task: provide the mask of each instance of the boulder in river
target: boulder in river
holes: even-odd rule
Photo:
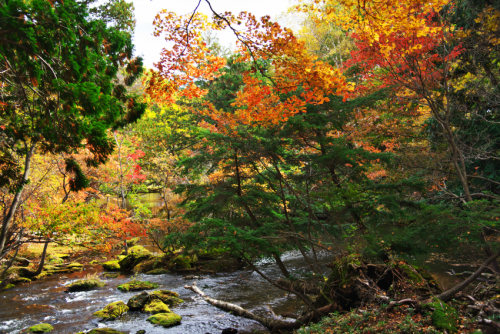
[[[119,331],[115,329],[109,328],[96,328],[87,333],[88,334],[124,334],[124,332]]]
[[[104,275],[103,276],[106,278],[116,278],[121,274],[114,272],[106,272],[102,274]]]
[[[132,270],[136,273],[142,273],[149,272],[156,269],[162,269],[167,265],[163,262],[164,256],[162,255],[158,256],[156,255],[152,255],[142,260],[135,265]]]
[[[42,323],[42,324],[35,325],[29,328],[28,331],[30,333],[44,333],[52,331],[54,329],[52,325],[46,323]]]
[[[67,292],[85,291],[94,289],[98,287],[104,287],[106,283],[96,277],[89,277],[84,279],[76,281],[72,283],[67,286]]]
[[[112,261],[108,261],[101,264],[105,270],[112,271],[120,271],[121,269],[120,265],[118,260],[110,260]]]
[[[149,317],[147,320],[153,324],[158,325],[165,327],[171,327],[180,324],[181,322],[182,317],[174,313],[158,313]]]
[[[130,298],[127,304],[130,310],[142,310],[150,298],[150,295],[145,291],[143,291],[143,292]]]
[[[158,290],[151,292],[150,296],[153,300],[155,298],[160,300],[169,306],[173,306],[184,302],[182,299],[178,298],[179,294],[175,292],[168,290]]]
[[[125,292],[132,291],[151,290],[159,287],[159,284],[150,282],[148,281],[143,281],[133,280],[129,282],[118,286],[117,288],[121,291]]]
[[[94,313],[93,314],[93,315],[101,318],[104,320],[114,320],[123,314],[126,313],[129,309],[127,305],[125,305],[123,301],[118,301],[109,304],[101,310]]]
[[[165,303],[158,299],[154,299],[149,302],[144,308],[144,312],[149,313],[155,314],[160,313],[169,313],[171,312],[167,305]]]
[[[144,274],[151,275],[158,275],[165,274],[169,272],[167,269],[161,268],[156,268],[158,269],[154,269],[147,272]]]

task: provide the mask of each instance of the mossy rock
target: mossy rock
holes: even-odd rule
[[[128,255],[132,254],[141,255],[149,255],[152,253],[149,251],[144,247],[140,245],[136,245],[127,249],[128,253],[128,254],[125,253],[125,250],[124,250],[119,254],[121,255]]]
[[[88,263],[91,265],[100,264],[100,261],[94,260],[93,260]]]
[[[87,333],[88,334],[124,334],[124,332],[119,331],[115,329],[109,328],[96,328]]]
[[[85,291],[91,290],[96,288],[105,286],[106,283],[102,281],[99,279],[83,279],[72,283],[66,287],[68,292]]]
[[[114,272],[115,273],[111,272],[105,272],[103,275],[104,277],[109,278],[115,278],[119,276],[121,274]]]
[[[69,254],[61,253],[57,253],[55,254],[51,254],[54,256],[58,257],[62,259],[67,259],[71,256]]]
[[[112,261],[108,261],[101,264],[105,270],[112,271],[120,271],[121,269],[120,265],[118,260],[110,260]]]
[[[435,280],[433,276],[424,269],[417,266],[413,266],[408,264],[403,261],[399,261],[395,266],[401,272],[405,275],[408,281],[421,291],[425,291],[431,293],[440,293],[441,291]]]
[[[140,281],[134,280],[127,283],[118,286],[117,288],[121,291],[126,291],[124,292],[130,291],[151,290],[159,287],[159,284],[150,282],[148,281]]]
[[[192,268],[193,265],[198,262],[198,259],[196,255],[192,255],[192,256],[188,255],[184,255],[180,254],[182,255],[178,255],[171,259],[168,263],[169,267],[177,269],[188,269]]]
[[[158,256],[150,256],[146,259],[136,264],[133,268],[133,272],[138,273],[143,273],[151,271],[155,269],[159,269],[165,265],[162,263],[163,257],[162,255]]]
[[[15,284],[10,283],[8,284],[4,287],[2,291],[8,290],[14,288],[15,286]]]
[[[184,302],[182,299],[178,298],[179,294],[175,292],[168,290],[158,290],[151,292],[151,294],[150,295],[152,299],[158,299],[169,306],[172,306],[177,305]]]
[[[169,313],[171,312],[169,308],[165,303],[158,299],[155,299],[151,301],[144,307],[144,312],[149,313],[155,314],[160,313]]]
[[[146,292],[145,291],[141,293],[130,298],[127,304],[130,310],[142,310],[146,304],[147,304],[150,299],[150,295]]]
[[[49,271],[45,271],[45,269],[43,272],[38,275],[33,278],[37,280],[39,279],[46,278],[44,277],[52,276],[53,274],[53,273]]]
[[[16,266],[12,266],[14,267],[9,268],[6,273],[5,276],[9,276],[11,274],[15,273],[20,277],[24,277],[29,278],[33,277],[33,271],[28,268]]]
[[[54,329],[52,325],[46,323],[42,323],[42,324],[35,325],[29,328],[28,331],[30,333],[44,333],[52,331]]]
[[[16,257],[16,259],[14,261],[15,264],[22,267],[28,267],[31,263],[32,262],[28,259],[23,257]]]
[[[17,277],[11,282],[14,283],[30,283],[31,281],[31,279],[24,277]]]
[[[430,308],[434,309],[434,310],[431,316],[433,323],[434,327],[440,330],[446,331],[450,333],[456,333],[458,330],[459,315],[457,311],[452,307],[443,302],[436,298],[434,298],[432,303],[424,305],[424,308]]]
[[[94,313],[92,314],[105,320],[114,320],[120,316],[128,311],[130,309],[124,303],[123,301],[118,301],[109,304],[101,310]]]
[[[162,326],[168,328],[166,327],[171,327],[180,324],[181,322],[182,317],[174,313],[159,313],[149,317],[147,320],[153,324]]]
[[[84,266],[84,265],[77,262],[73,262],[71,263],[66,267],[69,269],[73,271],[76,271],[83,270]]]
[[[141,246],[133,246],[135,247],[131,247],[128,255],[119,261],[119,264],[123,271],[124,270],[131,270],[142,262],[147,261],[152,257],[152,254],[143,247]]]
[[[148,275],[158,275],[170,273],[169,272],[167,269],[162,268],[158,268],[156,269],[151,270],[145,273]]]
[[[117,255],[117,257],[118,261],[119,261],[125,258],[127,256],[125,255]]]

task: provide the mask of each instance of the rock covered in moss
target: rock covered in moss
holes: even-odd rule
[[[150,282],[148,281],[143,281],[133,280],[129,282],[118,286],[117,288],[121,291],[134,291],[147,290],[151,290],[159,287],[159,284]]]
[[[142,310],[145,305],[146,305],[150,298],[149,294],[147,292],[143,291],[143,292],[130,298],[127,304],[130,310]]]
[[[181,318],[182,317],[174,313],[159,313],[151,316],[146,320],[150,322],[153,324],[162,326],[168,328],[166,327],[171,327],[177,325],[181,323]]]
[[[149,251],[142,246],[141,245],[131,247],[128,251],[129,254],[123,259],[119,260],[119,264],[122,270],[130,270],[140,263],[144,261],[149,260],[152,255]]]
[[[96,312],[92,314],[105,320],[114,320],[120,316],[128,311],[130,309],[124,303],[123,301],[118,301],[109,304],[101,310],[100,310]]]
[[[103,275],[104,277],[109,278],[115,278],[119,276],[121,274],[114,272],[116,273],[110,272],[105,272]]]
[[[31,279],[24,277],[15,277],[17,278],[13,279],[12,283],[27,283],[31,282]]]
[[[84,265],[77,262],[73,262],[71,263],[66,267],[69,269],[73,271],[78,271],[83,270],[84,266]]]
[[[28,330],[29,333],[44,333],[49,332],[53,330],[53,326],[49,324],[45,323],[41,323],[43,324],[40,324],[30,327]]]
[[[133,239],[126,240],[126,243],[128,247],[132,247],[138,245],[139,241],[140,241],[140,237],[135,237],[137,238],[131,238]]]
[[[60,264],[64,263],[64,260],[61,258],[55,255],[49,255],[47,259],[49,264]]]
[[[96,328],[87,333],[90,334],[124,334],[124,332],[119,331],[115,329],[109,328]]]
[[[162,268],[159,268],[151,270],[145,273],[148,275],[158,275],[165,274],[169,272],[167,269]]]
[[[14,284],[10,283],[8,284],[4,287],[2,291],[8,290],[14,288],[15,286]]]
[[[121,269],[120,265],[118,260],[110,260],[112,261],[108,261],[101,264],[105,270],[112,271],[120,271]]]
[[[160,313],[169,313],[171,312],[167,305],[162,301],[158,299],[155,299],[151,301],[144,307],[144,312],[149,313],[155,314]]]
[[[177,305],[184,302],[182,299],[178,298],[179,294],[175,292],[168,290],[156,290],[158,291],[153,291],[150,295],[152,299],[158,299],[169,306],[172,306]]]
[[[177,269],[190,269],[198,260],[197,256],[195,255],[189,256],[191,255],[182,255],[182,254],[174,257],[168,263],[169,267]]]
[[[23,257],[16,257],[15,261],[13,262],[17,265],[23,267],[28,267],[31,263],[32,262],[28,259]]]
[[[431,316],[434,325],[438,330],[442,330],[451,333],[457,333],[458,329],[459,314],[454,308],[448,305],[444,302],[436,298],[434,298],[432,303],[427,304],[423,307],[426,308],[434,309],[434,310]]]
[[[106,283],[101,280],[97,278],[87,278],[89,279],[84,279],[76,281],[72,283],[67,286],[67,292],[86,291],[91,290],[96,288],[105,286]]]
[[[151,271],[155,269],[159,269],[165,266],[163,262],[164,255],[156,256],[158,255],[152,255],[148,257],[148,258],[141,261],[134,266],[133,271],[133,272],[138,273],[143,273]]]

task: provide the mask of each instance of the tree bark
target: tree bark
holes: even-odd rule
[[[500,255],[500,250],[491,256],[481,265],[479,269],[475,271],[473,275],[472,275],[467,279],[463,282],[444,292],[435,297],[445,302],[452,298],[455,294],[459,292],[465,288],[477,278],[481,275],[482,272],[486,269],[488,265]]]
[[[277,333],[281,331],[288,331],[299,328],[304,325],[316,319],[312,312],[300,318],[293,322],[288,322],[280,319],[274,318],[262,317],[254,314],[245,309],[244,309],[237,305],[214,299],[209,297],[193,283],[191,286],[186,285],[184,288],[188,289],[202,296],[207,302],[216,307],[225,311],[231,312],[236,315],[259,322],[274,333]],[[335,305],[331,304],[319,309],[322,313],[327,314],[336,309]]]
[[[14,216],[20,202],[22,193],[24,189],[24,185],[28,180],[30,172],[31,163],[31,159],[35,149],[37,143],[33,143],[26,155],[25,162],[25,168],[22,180],[21,179],[22,184],[21,189],[17,191],[11,204],[8,212],[3,221],[0,236],[0,255],[3,252],[7,238],[9,229],[10,229]]]

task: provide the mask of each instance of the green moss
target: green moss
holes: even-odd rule
[[[161,268],[163,266],[162,261],[163,260],[163,256],[149,256],[148,258],[143,260],[134,266],[133,271],[137,273],[142,273],[152,271],[152,270]]]
[[[64,263],[64,260],[61,258],[55,255],[49,255],[48,258],[48,263],[55,264],[60,264]]]
[[[11,284],[7,284],[3,289],[3,291],[14,288],[15,286],[14,284],[10,283]]]
[[[87,333],[90,334],[122,334],[124,333],[117,330],[110,328],[96,328]]]
[[[74,271],[83,270],[84,266],[84,265],[77,262],[73,262],[71,263],[66,267],[69,269]]]
[[[121,274],[117,273],[115,273],[107,272],[103,274],[104,277],[109,278],[115,278],[119,276]]]
[[[53,255],[62,259],[67,259],[71,256],[69,254],[59,253],[55,254],[53,254]]]
[[[147,290],[151,290],[159,287],[160,286],[156,283],[152,283],[147,281],[140,281],[134,280],[127,283],[118,286],[117,288],[121,291],[134,291]]]
[[[149,317],[147,320],[153,324],[158,325],[165,327],[171,327],[180,324],[182,317],[174,313],[159,313]]]
[[[130,309],[124,303],[123,301],[119,301],[108,304],[104,309],[103,309],[92,314],[95,316],[108,320],[113,320],[117,318],[121,315],[127,312]]]
[[[83,279],[72,283],[66,287],[68,292],[83,291],[91,290],[92,289],[105,286],[105,282],[104,282],[99,279]]]
[[[128,255],[132,254],[141,255],[149,255],[152,253],[147,250],[147,249],[140,245],[138,245],[128,248],[128,254],[125,254],[125,250],[124,249],[121,253],[121,255]]]
[[[170,306],[176,305],[184,302],[182,299],[178,298],[179,294],[175,292],[168,290],[157,290],[150,293],[151,298],[155,298],[160,300],[166,304]]]
[[[450,332],[451,333],[456,333],[458,330],[458,324],[459,316],[456,310],[452,307],[441,301],[436,298],[434,298],[432,303],[424,305],[425,308],[430,308],[434,309],[431,317],[434,325],[437,329]]]
[[[169,271],[163,268],[156,268],[158,269],[154,269],[145,273],[148,275],[159,275],[168,273]]]
[[[117,255],[118,262],[119,261],[123,259],[126,258],[126,255]]]
[[[16,278],[11,282],[16,283],[27,283],[31,282],[31,279],[24,277],[18,277]]]
[[[127,304],[130,310],[142,310],[143,308],[150,299],[150,297],[148,293],[144,291],[143,292],[130,298]]]
[[[40,324],[30,327],[28,330],[29,333],[44,333],[49,332],[53,330],[53,326],[49,324],[45,323],[41,323],[43,324]]]
[[[140,239],[141,238],[137,237],[135,238],[131,238],[133,239],[126,240],[126,243],[128,247],[135,246],[139,243]]]
[[[148,313],[156,314],[159,313],[169,313],[171,312],[167,305],[160,300],[158,299],[154,299],[156,300],[153,300],[144,307],[144,311]]]
[[[187,255],[177,255],[169,261],[168,265],[171,267],[178,269],[188,269],[192,268],[192,265],[199,261],[196,255],[189,256]]]
[[[112,261],[108,261],[101,264],[105,270],[114,271],[120,271],[121,269],[120,265],[118,260],[110,260]]]

